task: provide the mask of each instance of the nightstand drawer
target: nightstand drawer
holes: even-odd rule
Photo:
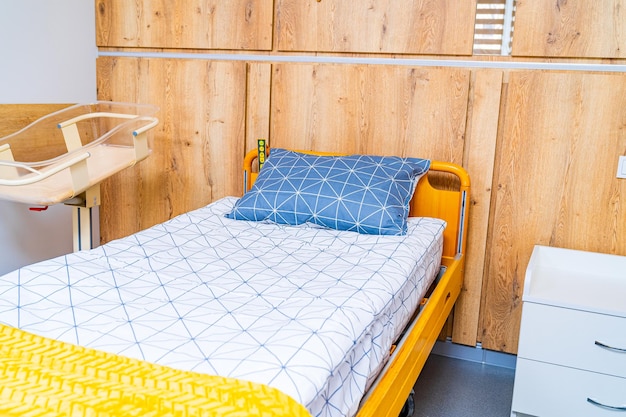
[[[600,314],[533,303],[524,303],[518,351],[518,357],[562,365],[626,378],[626,318]]]
[[[516,368],[516,374],[512,410],[512,416],[525,415],[543,417],[561,416],[576,417],[615,417],[619,415],[626,415],[626,379],[528,360],[518,357]],[[608,407],[625,407],[623,412]],[[599,405],[594,405],[591,401],[596,401]]]

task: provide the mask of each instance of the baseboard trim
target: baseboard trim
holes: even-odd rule
[[[479,344],[475,347],[457,344],[449,341],[437,341],[433,348],[432,353],[437,355],[444,356],[496,366],[515,369],[516,363],[516,355],[483,349]]]

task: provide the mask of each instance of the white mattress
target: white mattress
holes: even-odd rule
[[[390,348],[439,270],[444,221],[427,218],[410,219],[407,236],[371,236],[307,226],[295,227],[231,220],[224,217],[237,199],[229,197],[126,238],[95,248],[35,264],[0,277],[0,321],[34,333],[176,368],[251,380],[279,388],[307,407],[315,417],[354,415],[366,388],[388,358]]]

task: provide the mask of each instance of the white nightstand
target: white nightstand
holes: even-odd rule
[[[626,416],[626,257],[535,245],[525,276],[521,325],[512,406],[512,416],[567,417],[579,416],[590,417],[597,416],[616,417],[620,415]]]

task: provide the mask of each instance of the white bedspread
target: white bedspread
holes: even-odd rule
[[[44,336],[183,369],[240,378],[275,386],[302,403],[316,416],[336,416],[353,415],[370,380],[387,360],[390,345],[397,337],[439,269],[444,223],[437,219],[411,219],[407,236],[375,236],[310,227],[294,227],[230,220],[224,217],[237,199],[229,197],[136,234],[93,249],[34,264],[0,277],[0,321]]]

